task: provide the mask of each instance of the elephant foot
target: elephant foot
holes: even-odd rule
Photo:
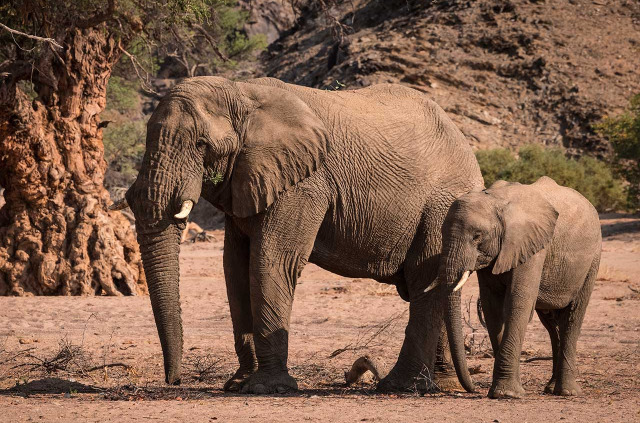
[[[255,372],[254,370],[250,371],[239,369],[224,385],[223,390],[230,392],[239,392],[244,384],[251,375]]]
[[[244,394],[256,394],[261,395],[268,394],[293,392],[298,390],[298,386],[296,380],[286,372],[270,373],[258,371],[247,378],[242,385],[240,392]]]
[[[517,399],[521,398],[525,395],[525,391],[519,381],[507,381],[501,382],[494,382],[494,383],[488,393],[488,397],[494,399],[509,398],[513,398]]]
[[[553,394],[555,389],[556,382],[555,378],[552,378],[547,384],[544,389],[544,393],[547,394]]]
[[[578,396],[582,394],[582,390],[574,379],[568,380],[561,380],[556,383],[553,392],[554,395],[565,396]]]
[[[392,372],[381,380],[376,387],[377,391],[382,393],[401,392],[416,392],[421,394],[438,392],[438,387],[430,377],[421,375],[417,377],[406,376],[395,374]]]

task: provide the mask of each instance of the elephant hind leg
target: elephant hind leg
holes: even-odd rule
[[[566,396],[577,395],[581,395],[581,390],[575,379],[577,374],[576,355],[577,342],[588,303],[596,281],[599,265],[599,256],[594,260],[588,273],[584,284],[577,296],[571,304],[562,310],[560,320],[560,353],[558,369],[558,377],[554,389],[554,394]]]
[[[549,394],[553,393],[558,375],[559,358],[560,344],[559,327],[556,310],[537,310],[537,313],[541,322],[548,332],[550,336],[551,346],[552,346],[553,366],[552,376],[551,378],[545,387],[544,392]]]

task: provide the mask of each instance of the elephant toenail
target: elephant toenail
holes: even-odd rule
[[[252,386],[252,389],[253,393],[258,394],[264,394],[268,393],[268,391],[265,385],[261,384],[256,384]]]

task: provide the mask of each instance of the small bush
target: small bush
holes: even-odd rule
[[[124,114],[134,111],[140,108],[141,99],[137,89],[138,84],[135,83],[114,75],[110,77],[107,88],[107,108],[118,111],[119,113]]]
[[[607,138],[610,141],[614,151],[614,165],[617,171],[626,178],[630,184],[628,192],[628,198],[629,206],[635,209],[640,208],[640,93],[630,98],[630,104],[625,112],[615,117],[605,117],[601,123],[595,125],[596,131]]]
[[[561,149],[546,149],[539,145],[531,145],[520,148],[517,158],[509,151],[505,149],[483,150],[476,153],[487,188],[498,179],[529,184],[534,182],[542,176],[547,176],[555,180],[558,184],[575,189],[583,195],[600,211],[622,209],[626,207],[626,189],[623,181],[615,176],[612,170],[605,162],[585,156],[577,160],[567,158]]]
[[[229,58],[228,62],[223,63],[216,59],[218,67],[235,67],[240,60],[248,59],[252,52],[259,52],[263,50],[267,47],[267,40],[265,34],[257,34],[249,37],[243,30],[243,26],[249,17],[249,13],[237,7],[237,1],[223,0],[218,0],[215,23],[212,27],[216,36],[220,41],[220,50]]]
[[[508,149],[496,148],[498,149],[484,150],[480,150],[475,153],[485,182],[485,186],[488,187],[492,185],[496,180],[503,179],[502,172],[513,164],[517,160]]]
[[[111,123],[103,130],[104,157],[107,164],[107,171],[105,177],[105,185],[109,188],[121,186],[129,186],[135,179],[137,172],[136,168],[141,161],[144,152],[146,132],[146,117],[141,114],[141,98],[137,84],[116,76],[112,76],[107,87],[107,102],[106,109],[101,115],[102,119]]]

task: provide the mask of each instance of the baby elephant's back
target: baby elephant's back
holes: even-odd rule
[[[548,178],[543,178],[534,184],[559,213],[551,246],[547,250],[547,255],[540,293],[540,297],[545,297],[545,291],[553,297],[554,307],[564,307],[573,299],[583,284],[593,264],[597,262],[600,256],[601,246],[601,231],[598,214],[594,207],[588,200],[575,190],[557,185],[554,181]],[[561,291],[565,295],[558,295]]]

